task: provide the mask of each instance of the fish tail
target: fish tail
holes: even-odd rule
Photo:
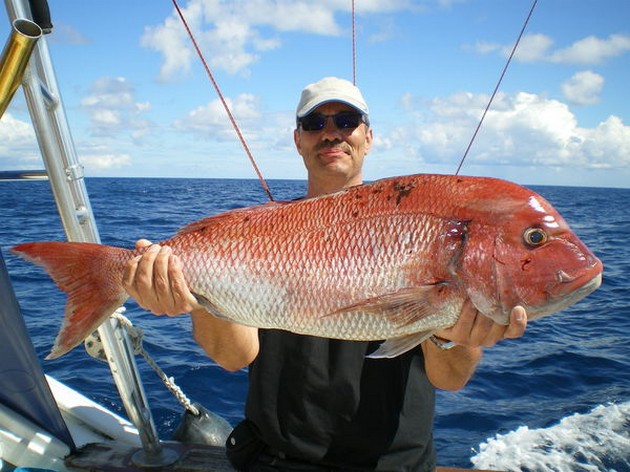
[[[54,346],[46,359],[54,359],[68,352],[95,330],[110,315],[129,298],[122,285],[122,277],[126,262],[135,254],[131,250],[90,243],[64,242],[38,242],[19,245],[12,248],[11,252],[30,262],[43,267],[61,290],[67,293],[67,298],[63,324],[55,340]]]

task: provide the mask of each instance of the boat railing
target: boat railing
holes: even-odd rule
[[[33,50],[22,79],[22,86],[41,153],[66,236],[71,241],[100,243],[100,238],[85,185],[83,167],[78,159],[57,83],[45,36],[41,36]],[[137,465],[165,465],[174,460],[167,449],[161,446],[135,360],[133,347],[124,328],[118,320],[111,318],[98,329],[114,380],[129,418],[139,431],[143,449],[133,456]],[[24,0],[5,0],[8,17],[13,24],[16,20],[30,22],[32,18],[31,5],[39,2]],[[47,10],[46,2],[42,1],[44,9]],[[39,9],[33,5],[33,11]]]

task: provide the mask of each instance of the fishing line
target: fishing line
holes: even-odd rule
[[[213,85],[233,127],[252,165],[260,181],[262,186],[270,201],[274,201],[272,194],[264,178],[261,173],[241,131],[225,100],[223,95],[208,65],[182,12],[176,0],[172,0],[176,10],[182,22],[203,65],[209,78]]]
[[[355,4],[355,0],[352,0],[352,15],[351,13],[352,19],[352,67],[353,85],[357,86],[356,85],[356,21]]]
[[[481,127],[487,113],[493,101],[503,79],[506,73],[508,67],[513,57],[523,35],[529,21],[537,4],[538,0],[534,0],[531,8],[517,39],[505,65],[498,81],[491,96],[479,122],[468,145],[454,175],[458,175],[476,137]]]
[[[214,77],[180,8],[176,0],[171,0],[184,26],[197,54],[201,61],[211,82],[215,89],[233,127],[255,171],[262,186],[270,201],[274,201],[272,194],[266,182],[234,117],[229,108],[217,82]],[[456,170],[455,175],[458,175],[466,159],[497,93],[500,86],[528,24],[532,16],[538,0],[534,0],[521,30],[514,45],[488,102]],[[352,68],[353,84],[356,84],[356,19],[355,0],[352,0]]]

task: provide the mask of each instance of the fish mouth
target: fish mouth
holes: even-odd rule
[[[600,287],[602,282],[602,272],[600,271],[587,281],[576,288],[569,293],[558,296],[551,295],[550,302],[543,306],[535,307],[526,307],[528,319],[532,320],[546,316],[559,311],[567,307],[576,303]],[[562,271],[559,275],[561,283],[568,283],[572,285],[576,285],[576,281],[584,277],[572,277]]]

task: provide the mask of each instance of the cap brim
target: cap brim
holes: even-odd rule
[[[362,105],[357,103],[353,100],[346,100],[337,96],[329,98],[316,97],[318,98],[307,103],[302,108],[297,114],[297,118],[301,118],[307,115],[320,106],[329,103],[335,102],[342,103],[348,105],[352,107],[362,114],[366,115],[368,114],[367,110]]]

